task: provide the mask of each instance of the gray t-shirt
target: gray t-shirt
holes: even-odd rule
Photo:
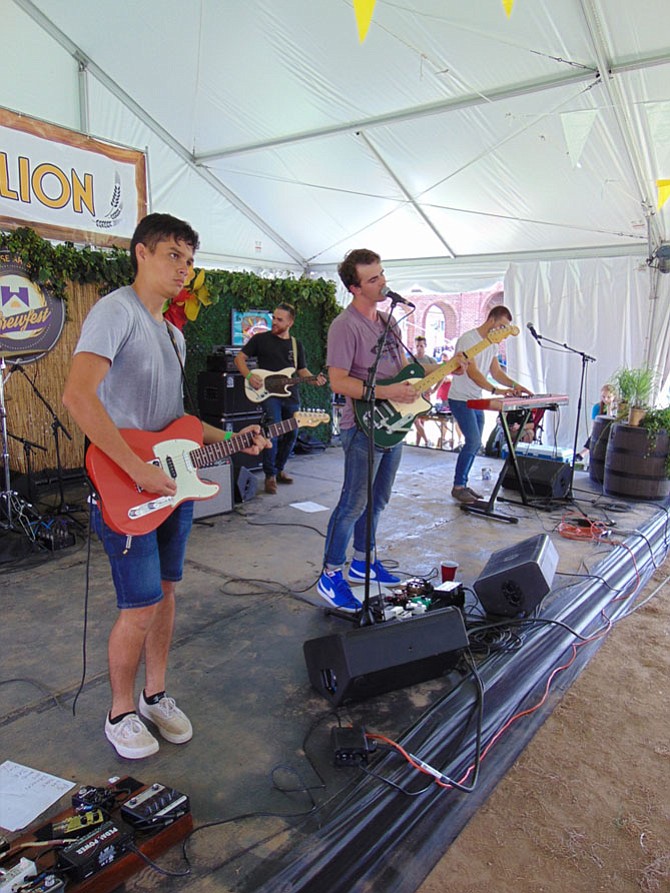
[[[365,317],[350,304],[331,324],[328,334],[327,366],[346,370],[350,376],[365,381],[368,375],[368,371],[374,361],[376,344],[384,329],[386,315],[380,314],[374,322]],[[393,378],[404,365],[404,355],[397,327],[394,323],[388,333],[377,371],[377,382]],[[355,426],[355,418],[351,399],[347,397],[340,424],[344,430]]]
[[[157,431],[184,414],[180,365],[168,332],[168,323],[157,321],[142,304],[132,287],[126,286],[103,297],[94,305],[84,322],[75,353],[89,352],[111,360],[111,367],[98,389],[98,395],[106,410],[117,427]],[[173,326],[172,331],[183,362],[185,355],[185,341],[180,331]]]

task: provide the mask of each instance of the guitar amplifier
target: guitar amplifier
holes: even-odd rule
[[[206,359],[206,370],[212,372],[238,372],[234,362],[235,356],[240,352],[241,347],[229,345],[214,345],[212,354],[208,355]],[[257,368],[257,357],[247,357],[247,367],[251,370]]]
[[[226,414],[220,413],[202,416],[202,420],[218,428],[235,433],[252,424],[261,424],[263,417],[263,412],[256,409],[253,403],[248,405],[254,406],[256,411],[243,414]],[[262,468],[262,456],[254,456],[238,451],[231,456],[234,470],[244,467],[250,470],[257,470]]]
[[[245,381],[240,372],[210,372],[206,371],[198,374],[198,402],[201,417],[254,412],[256,405],[246,397],[244,385]]]
[[[195,500],[193,518],[197,520],[232,511],[234,506],[233,495],[233,467],[231,459],[225,459],[222,463],[201,470],[198,475],[201,478],[218,484],[220,488],[219,492],[213,497],[203,500]]]

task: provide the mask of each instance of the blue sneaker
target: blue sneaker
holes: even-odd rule
[[[354,612],[361,610],[362,606],[360,601],[354,596],[348,584],[343,577],[341,569],[336,571],[324,571],[319,579],[317,583],[317,591],[330,606],[343,611]]]
[[[370,580],[376,582],[386,585],[394,585],[400,583],[400,578],[391,573],[385,569],[381,561],[377,560],[371,564],[370,571]],[[363,583],[365,579],[366,564],[364,560],[352,559],[348,573],[348,580],[352,583]]]

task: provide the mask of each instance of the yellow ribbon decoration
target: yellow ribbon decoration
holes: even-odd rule
[[[660,179],[656,181],[658,196],[657,210],[661,210],[666,201],[670,198],[670,179]]]
[[[502,0],[502,4],[505,10],[507,17],[510,18],[514,4],[514,0]]]
[[[371,23],[376,0],[353,0],[354,9],[356,17],[359,38],[359,42],[363,43],[367,35]]]

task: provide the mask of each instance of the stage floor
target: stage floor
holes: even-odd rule
[[[326,614],[313,586],[320,572],[326,523],[339,494],[343,456],[337,447],[291,459],[294,486],[280,487],[276,497],[260,493],[231,512],[197,524],[190,540],[184,582],[180,585],[169,689],[193,720],[195,738],[185,746],[162,745],[158,755],[138,762],[119,759],[103,735],[107,704],[106,639],[117,612],[106,560],[99,543],[78,529],[75,547],[0,564],[2,619],[0,641],[2,667],[0,745],[3,758],[82,784],[103,785],[109,777],[129,775],[145,783],[159,782],[189,795],[197,831],[186,846],[193,873],[185,879],[160,877],[147,867],[125,885],[128,891],[177,890],[350,891],[368,889],[412,893],[505,772],[603,639],[584,641],[620,615],[667,551],[667,512],[664,506],[602,498],[584,473],[574,475],[576,505],[557,505],[551,512],[518,505],[503,506],[519,523],[507,524],[462,512],[449,496],[456,453],[408,447],[378,537],[380,558],[408,577],[435,579],[442,559],[458,561],[458,579],[466,586],[468,626],[482,613],[470,588],[493,553],[545,532],[559,553],[552,589],[538,610],[541,623],[509,628],[502,639],[479,634],[474,658],[485,693],[481,713],[481,747],[486,753],[472,794],[443,788],[409,767],[396,752],[371,754],[367,766],[334,767],[331,728],[354,725],[403,745],[430,765],[470,787],[477,754],[477,687],[468,668],[337,709],[309,686],[302,645],[306,640],[355,629],[352,624]],[[612,531],[604,542],[565,538],[556,531],[562,521],[581,512]],[[491,490],[502,462],[481,456],[472,470],[471,485]],[[170,871],[184,870],[180,846],[159,862]],[[86,635],[86,674],[73,717],[72,704],[81,681],[84,631]],[[83,498],[82,488],[67,491],[68,502]],[[293,506],[303,502],[326,508],[309,512]],[[483,467],[493,467],[493,480],[480,480]],[[516,716],[544,699],[543,706],[520,718]],[[68,796],[53,806],[54,813],[68,805]]]

